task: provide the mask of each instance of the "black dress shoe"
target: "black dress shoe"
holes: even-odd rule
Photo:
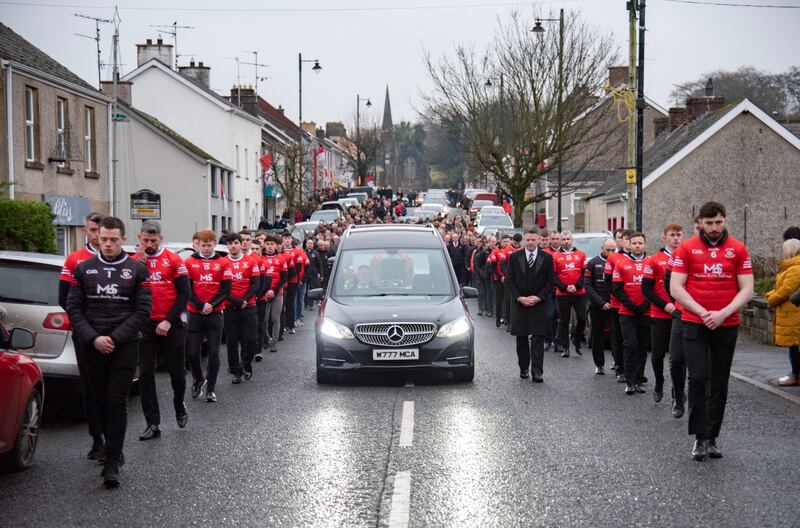
[[[176,414],[176,420],[179,427],[180,428],[185,428],[186,425],[188,421],[188,413],[186,412],[185,405],[183,409],[181,412],[180,412]]]
[[[624,391],[626,395],[632,395],[636,392],[634,386],[629,385],[628,384],[624,390]]]
[[[237,375],[232,379],[232,384],[241,384],[242,382],[242,381],[241,377]]]
[[[708,455],[708,451],[706,441],[707,440],[697,439],[694,444],[692,451],[692,456],[695,461],[701,461],[706,459]]]
[[[527,379],[529,376],[529,370],[527,369],[520,369],[520,378],[525,379]]]
[[[501,321],[497,319],[496,318],[495,324],[496,322],[496,326],[498,329],[501,325]]]
[[[626,383],[627,380],[626,379],[624,375],[620,374],[618,374],[617,377],[617,383]]]
[[[104,451],[104,445],[102,441],[95,441],[92,446],[91,450],[87,454],[87,459],[92,460],[98,460],[103,457]]]
[[[114,463],[110,463],[105,465],[102,474],[104,480],[103,484],[105,488],[110,489],[114,489],[119,487],[121,478],[118,464]]]
[[[595,370],[595,374],[598,375],[603,375],[605,374],[604,367],[602,366],[597,366]]]
[[[706,442],[706,446],[708,457],[714,459],[718,459],[723,457],[723,455],[719,448],[716,445],[715,439],[707,439]]]
[[[538,383],[543,383],[543,378],[541,374],[534,373],[532,377],[532,381]]]
[[[153,440],[151,439],[159,438],[161,435],[160,427],[157,425],[148,425],[144,432],[139,436],[139,440],[142,441]]]
[[[569,349],[564,349],[561,354],[562,359],[563,358],[567,358],[570,357]]]
[[[576,345],[575,348],[575,353],[580,356],[583,356],[581,347]]]
[[[678,419],[682,417],[685,411],[683,399],[681,398],[675,398],[673,395],[672,408],[672,414],[674,418]]]
[[[653,397],[654,395],[654,401],[657,403],[661,401],[663,397],[663,384],[656,383],[656,387],[655,385],[654,390]]]
[[[635,385],[634,386],[634,390],[638,393],[645,393],[646,391],[641,385],[637,384]]]
[[[646,384],[648,382],[648,378],[643,376],[641,377],[640,378],[640,384]]]

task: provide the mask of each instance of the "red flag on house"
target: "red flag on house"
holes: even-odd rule
[[[271,168],[273,160],[272,152],[268,152],[259,158],[259,162],[264,172],[269,172]]]

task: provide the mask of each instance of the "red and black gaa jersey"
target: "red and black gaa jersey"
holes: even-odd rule
[[[147,269],[149,276],[145,285],[151,289],[152,305],[150,319],[160,321],[166,319],[177,298],[177,291],[174,284],[175,278],[189,274],[181,257],[162,246],[154,255],[145,255],[143,263]],[[138,253],[133,255],[133,260],[140,260]]]

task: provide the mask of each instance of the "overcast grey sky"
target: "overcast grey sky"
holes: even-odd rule
[[[276,106],[283,105],[289,116],[296,121],[298,106],[298,51],[307,59],[319,59],[324,69],[315,76],[305,64],[303,80],[304,119],[322,123],[336,120],[351,121],[357,94],[372,98],[373,108],[361,110],[379,121],[382,115],[385,87],[389,85],[395,122],[417,119],[418,93],[429,85],[421,58],[425,49],[437,55],[451,51],[455,42],[486,43],[497,26],[497,18],[514,9],[531,14],[535,4],[541,10],[578,10],[601,30],[613,32],[623,58],[627,44],[627,14],[624,0],[579,0],[527,3],[497,0],[308,0],[232,1],[197,0],[123,1],[118,2],[122,22],[120,27],[123,73],[136,67],[135,44],[160,36],[153,25],[174,23],[196,27],[190,30],[179,30],[178,51],[211,66],[211,87],[223,93],[237,82],[234,56],[251,63],[254,56],[243,50],[257,50],[259,62],[270,65],[261,73],[269,78],[258,85],[260,94]],[[800,9],[767,9],[684,4],[668,0],[647,0],[646,94],[665,107],[672,103],[668,97],[673,84],[693,79],[707,71],[750,65],[772,72],[780,72],[799,62],[797,34],[800,27]],[[94,22],[72,16],[76,13],[112,18],[113,3],[102,0],[53,0],[10,2],[0,0],[0,20],[92,84],[97,84],[95,43],[73,33],[94,34]],[[112,25],[101,25],[103,61],[110,61]],[[798,0],[727,0],[732,3],[800,5]],[[241,66],[242,84],[253,84],[254,66]],[[386,9],[417,6],[424,9]],[[173,37],[163,35],[168,43]]]

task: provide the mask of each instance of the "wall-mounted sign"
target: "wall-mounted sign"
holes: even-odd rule
[[[84,225],[85,218],[91,211],[91,202],[88,198],[82,197],[78,197],[47,195],[43,195],[42,200],[50,205],[54,215],[53,224],[63,226],[80,226]]]
[[[143,189],[130,195],[131,205],[131,219],[135,220],[156,219],[161,219],[161,203],[160,194],[147,189]]]

